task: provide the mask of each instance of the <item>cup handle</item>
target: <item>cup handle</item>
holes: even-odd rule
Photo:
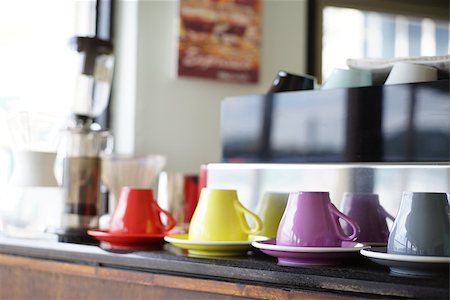
[[[342,241],[354,241],[358,237],[360,232],[360,228],[358,224],[357,224],[346,216],[346,215],[342,213],[331,203],[329,203],[329,209],[330,213],[336,216],[338,218],[332,218],[336,221],[334,223],[333,221],[334,228],[337,235]],[[339,218],[343,219],[345,221],[350,225],[352,229],[352,233],[350,236],[344,235],[342,230],[340,227],[339,222]]]
[[[236,205],[237,209],[242,211],[243,213],[240,217],[240,219],[241,227],[246,234],[255,234],[262,230],[263,225],[262,220],[257,215],[246,208],[238,201],[237,200]],[[245,218],[245,214],[248,214],[255,222],[255,228],[251,229],[249,227]]]
[[[395,218],[387,212],[384,208],[380,206],[378,209],[379,213],[385,218],[387,218],[391,220],[391,221],[395,221]]]
[[[158,228],[159,226],[165,234],[167,232],[176,226],[176,222],[172,215],[168,212],[162,209],[157,203],[153,201],[152,203],[154,207],[158,212],[159,213],[157,214],[162,213],[167,216],[168,224],[165,226],[160,226],[162,225],[158,224]]]

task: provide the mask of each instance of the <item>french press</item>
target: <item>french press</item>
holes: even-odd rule
[[[72,120],[62,136],[56,159],[55,172],[63,193],[63,208],[60,228],[56,232],[61,242],[85,243],[95,243],[87,234],[88,229],[98,228],[98,220],[100,213],[101,163],[100,154],[112,152],[113,142],[111,134],[94,121],[105,109],[108,103],[114,62],[113,49],[111,42],[92,37],[75,37],[69,42],[78,53],[81,70],[77,78],[72,109]]]

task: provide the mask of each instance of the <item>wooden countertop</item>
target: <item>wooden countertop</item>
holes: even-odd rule
[[[191,292],[204,293],[233,297],[246,297],[262,299],[289,299],[296,295],[331,298],[336,297],[359,297],[390,298],[395,297],[441,299],[449,299],[449,278],[445,276],[434,278],[407,278],[391,276],[388,268],[373,263],[361,256],[351,264],[333,267],[299,268],[278,266],[275,259],[256,252],[246,257],[224,258],[195,258],[186,256],[184,252],[166,244],[162,250],[127,253],[112,253],[95,246],[61,243],[50,241],[16,239],[0,237],[0,269],[2,281],[6,274],[16,274],[10,269],[15,266],[22,270],[28,266],[34,266],[34,270],[39,273],[48,268],[55,273],[74,272],[80,275],[98,277],[102,280],[116,274],[115,282],[142,284],[144,282],[151,286],[155,280],[170,283],[167,288],[170,290],[189,286]],[[0,293],[0,299],[9,296]],[[15,282],[8,284],[13,288]],[[7,276],[10,281],[15,277]],[[192,294],[196,299],[201,296]]]

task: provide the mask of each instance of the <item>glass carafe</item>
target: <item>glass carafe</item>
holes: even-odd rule
[[[61,227],[58,231],[58,235],[75,236],[81,236],[85,235],[86,230],[98,227],[98,219],[100,204],[101,164],[100,155],[104,153],[111,153],[113,141],[112,136],[108,131],[98,129],[91,121],[90,118],[83,118],[78,115],[76,126],[67,129],[64,134],[58,152],[55,167],[56,178],[63,189],[63,210],[62,214]]]

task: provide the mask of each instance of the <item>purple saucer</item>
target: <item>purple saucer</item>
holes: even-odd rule
[[[351,258],[358,254],[360,250],[370,248],[369,246],[354,242],[342,242],[341,247],[303,247],[285,246],[277,245],[275,240],[270,240],[266,241],[256,241],[252,243],[253,246],[266,254],[278,258],[278,265],[287,266],[311,266],[334,265],[340,264],[347,259]]]

